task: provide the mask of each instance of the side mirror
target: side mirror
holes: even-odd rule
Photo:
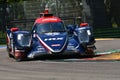
[[[75,27],[75,25],[67,25],[67,28],[68,34],[73,34]]]
[[[82,23],[81,22],[80,27],[86,27],[90,25],[87,23]]]

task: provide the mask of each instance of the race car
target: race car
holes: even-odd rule
[[[33,26],[31,31],[22,30],[18,28],[14,27],[9,29],[7,29],[7,49],[9,57],[13,57],[17,60],[15,61],[20,61],[25,59],[29,59],[42,58],[43,56],[47,57],[48,56],[56,56],[58,57],[62,55],[64,56],[71,55],[79,55],[77,56],[84,55],[89,55],[94,54],[95,46],[94,44],[95,42],[94,36],[93,36],[91,28],[88,23],[82,23],[78,26],[72,25],[65,26],[64,22],[58,17],[54,16],[47,11],[43,12],[40,17],[36,19]]]

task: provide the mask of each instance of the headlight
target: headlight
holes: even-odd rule
[[[83,29],[79,30],[78,35],[78,36],[80,43],[89,42],[89,37],[91,34],[90,30]]]
[[[22,46],[26,47],[30,46],[31,36],[28,34],[18,34],[17,36],[17,40],[20,46]]]
[[[87,30],[87,34],[90,36],[91,35],[91,31],[89,30]]]
[[[18,34],[17,39],[20,40],[22,39],[23,35],[24,34]]]

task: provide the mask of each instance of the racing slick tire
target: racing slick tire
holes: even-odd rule
[[[87,48],[86,53],[86,54],[91,55],[95,55],[94,52],[94,50],[90,48]]]
[[[11,50],[12,49],[8,47],[8,43],[7,45],[7,52],[9,57],[12,58],[14,57],[12,56],[14,55],[10,54]]]
[[[16,62],[21,62],[22,60],[23,59],[17,58],[15,58]]]
[[[11,52],[8,52],[8,56],[11,58],[13,58],[13,56],[9,53]]]

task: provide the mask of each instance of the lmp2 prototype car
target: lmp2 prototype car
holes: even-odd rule
[[[81,55],[89,55],[94,54],[95,44],[94,46],[95,41],[93,35],[91,31],[91,27],[86,23],[81,23],[80,26],[75,26],[75,27],[71,25],[65,26],[63,22],[60,18],[56,17],[51,14],[47,13],[43,13],[42,16],[36,19],[33,26],[31,31],[21,30],[19,28],[15,28],[7,29],[7,49],[9,57],[13,57],[18,61],[20,61],[26,59],[31,59],[40,58],[40,57],[49,55],[50,56],[54,55],[59,57],[61,55],[65,55],[63,56],[69,55],[73,56],[71,55],[77,54],[78,56]]]

